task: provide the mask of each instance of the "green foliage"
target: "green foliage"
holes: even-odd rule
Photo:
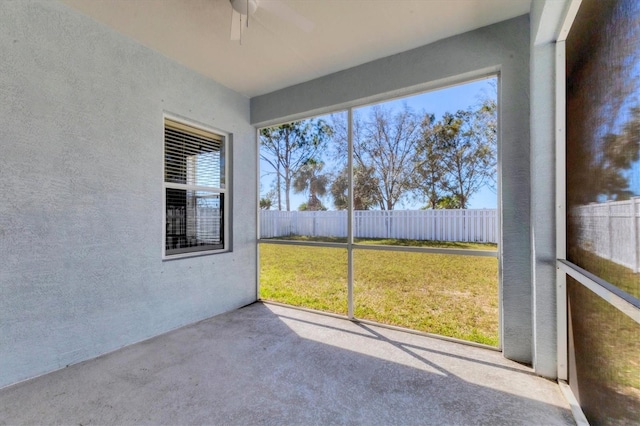
[[[374,175],[373,168],[367,168],[363,166],[354,166],[354,194],[353,196],[354,210],[368,210],[374,206],[376,202],[376,193],[379,183],[378,179]],[[346,167],[341,171],[332,184],[330,189],[334,202],[334,207],[339,210],[345,210],[348,205],[348,171]]]
[[[478,109],[458,110],[455,114],[447,113],[437,122],[433,122],[433,116],[428,116],[423,120],[421,138],[414,157],[414,163],[419,164],[413,179],[413,188],[416,193],[426,198],[428,208],[467,208],[469,199],[485,185],[494,183],[496,179],[497,151],[497,107],[494,100],[487,99]]]
[[[438,204],[443,197],[445,189],[445,182],[447,174],[447,170],[443,161],[443,149],[437,145],[438,140],[433,136],[433,125],[435,118],[432,114],[427,114],[422,121],[421,126],[421,140],[418,142],[414,156],[413,161],[420,166],[416,168],[416,172],[412,177],[411,185],[416,196],[421,199],[426,199],[427,203],[426,208],[434,209],[441,208]]]
[[[304,210],[313,211],[326,210],[319,197],[325,196],[330,179],[328,175],[322,173],[324,163],[315,161],[314,159],[309,159],[306,163],[301,166],[295,174],[293,184],[294,191],[298,193],[303,192],[308,192],[308,201],[299,207],[298,210]]]
[[[271,199],[267,198],[261,198],[259,201],[259,208],[263,210],[268,210],[271,208],[272,204],[272,203]]]
[[[602,138],[601,155],[593,156],[589,169],[592,174],[592,181],[596,186],[591,192],[601,195],[605,195],[607,199],[616,200],[626,200],[636,194],[629,187],[629,176],[625,172],[631,168],[633,164],[640,159],[640,105],[637,106],[630,108],[630,118],[622,127],[620,133],[608,133]]]
[[[298,207],[297,211],[326,211],[327,209],[321,202],[319,199],[316,199],[316,203],[311,205],[310,206],[307,202],[301,203]]]
[[[441,198],[437,201],[436,208],[441,209],[458,209],[462,208],[460,199],[457,196],[448,195]]]

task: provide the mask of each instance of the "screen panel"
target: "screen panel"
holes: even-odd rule
[[[608,281],[636,297],[640,297],[640,61],[640,2],[633,0],[583,2],[567,40],[567,246],[568,260]]]
[[[568,298],[569,342],[569,383],[585,414],[592,424],[635,424],[640,418],[640,325],[569,276],[567,280]]]
[[[347,112],[331,114],[264,128],[260,131],[260,238],[269,239],[327,242],[347,242],[348,171],[347,166]]]
[[[445,336],[498,346],[498,260],[493,257],[484,257],[382,250],[357,249],[354,253],[354,295],[355,317]]]
[[[621,289],[625,300],[638,302],[640,293],[640,164],[640,2],[633,0],[583,1],[566,43],[567,51],[567,138],[566,142],[567,214],[567,260]],[[640,325],[608,302],[575,280],[567,278],[569,383],[589,421],[594,424],[635,424],[640,418]]]
[[[274,244],[260,244],[260,298],[306,308],[347,315],[347,250],[335,248]]]

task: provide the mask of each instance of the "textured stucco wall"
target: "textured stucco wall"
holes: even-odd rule
[[[0,10],[0,38],[2,44],[0,66],[0,278],[0,387],[83,360],[192,322],[250,303],[256,299],[255,217],[256,207],[255,129],[249,124],[249,100],[210,80],[183,67],[54,1],[3,1]],[[162,262],[163,111],[180,115],[233,134],[233,253]]]
[[[251,122],[259,125],[300,118],[383,98],[452,83],[498,71],[500,75],[500,122],[499,173],[501,177],[500,201],[502,209],[501,271],[502,291],[502,341],[504,356],[522,362],[532,362],[532,313],[530,207],[529,73],[530,47],[529,39],[530,27],[528,16],[523,16],[356,67],[305,83],[251,99]]]

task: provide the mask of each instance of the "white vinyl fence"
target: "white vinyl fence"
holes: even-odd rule
[[[485,242],[497,243],[498,239],[498,226],[497,211],[492,209],[442,210],[431,210],[405,211],[401,210],[383,211],[354,211],[354,238],[389,238],[444,241]],[[347,237],[347,211],[282,211],[260,210],[260,238],[272,238],[295,235],[331,237]]]
[[[575,207],[570,214],[578,217],[576,223],[582,224],[578,237],[579,246],[601,257],[631,269],[636,273],[640,272],[640,197],[636,197],[629,200],[603,203],[596,203]]]
[[[167,243],[170,248],[188,247],[196,244],[196,241],[203,242],[209,244],[215,244],[221,241],[221,226],[222,212],[218,207],[204,206],[178,207],[168,207],[166,211],[166,233]]]

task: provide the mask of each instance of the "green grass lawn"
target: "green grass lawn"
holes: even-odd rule
[[[458,242],[448,241],[413,240],[405,239],[373,239],[357,238],[353,241],[357,244],[368,245],[389,245],[415,247],[446,248],[455,249],[485,250],[492,251],[497,250],[497,244],[491,243]],[[346,237],[324,237],[302,236],[295,235],[291,236],[283,236],[272,239],[275,240],[312,242],[347,243]]]
[[[372,250],[355,250],[354,255],[354,301],[356,317],[491,345],[498,345],[498,263],[496,258],[469,256]],[[260,249],[260,295],[262,299],[341,314],[347,314],[347,250],[342,248],[334,248],[261,244]],[[410,244],[430,247],[496,250],[496,246],[489,244],[424,242]],[[363,244],[399,243],[398,241],[364,240]]]

